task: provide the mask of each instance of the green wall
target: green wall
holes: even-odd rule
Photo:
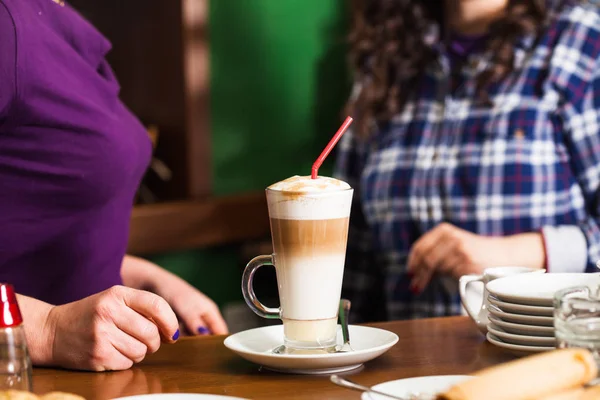
[[[345,36],[343,0],[219,0],[210,2],[211,76],[214,188],[216,194],[261,189],[272,183],[295,174],[309,174],[312,163],[340,121],[340,108],[346,95],[344,75],[345,67],[345,49],[343,45]]]
[[[210,4],[211,96],[212,159],[214,194],[221,195],[263,189],[270,184],[295,174],[308,175],[313,162],[343,119],[340,112],[348,92],[346,73],[345,22],[346,13],[344,0],[212,0]],[[156,256],[151,259],[189,280],[221,304],[240,298],[240,270],[234,247],[222,247]],[[331,174],[331,159],[321,170],[322,174]]]

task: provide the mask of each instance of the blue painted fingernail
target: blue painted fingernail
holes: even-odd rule
[[[209,330],[206,327],[202,326],[200,328],[199,326],[197,330],[198,332],[198,333],[202,335],[206,335],[209,334]]]
[[[179,329],[178,329],[173,336],[172,340],[174,340],[174,341],[178,339],[180,335],[180,333]]]

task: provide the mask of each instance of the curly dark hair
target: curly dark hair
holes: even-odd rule
[[[359,131],[364,135],[368,134],[372,122],[384,123],[401,110],[428,65],[435,60],[436,55],[430,44],[426,43],[425,37],[431,28],[437,26],[440,32],[445,32],[444,1],[440,0],[352,0],[353,25],[350,37],[351,49],[351,61],[356,80],[362,83],[360,94],[349,101],[347,109],[357,120]],[[547,0],[509,0],[506,12],[490,26],[486,48],[493,55],[489,66],[477,76],[477,99],[488,104],[487,89],[490,84],[504,79],[513,71],[514,47],[520,37],[531,34],[539,36],[548,16]]]

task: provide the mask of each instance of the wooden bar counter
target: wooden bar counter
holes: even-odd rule
[[[34,369],[34,392],[42,394],[52,391],[63,391],[78,394],[90,399],[109,399],[140,394],[157,393],[196,393],[217,394],[252,399],[313,399],[348,400],[361,398],[359,393],[338,387],[329,382],[328,376],[293,375],[270,372],[242,359],[223,345],[224,337],[198,337],[182,339],[174,345],[163,345],[159,351],[128,371],[104,373],[87,373],[48,369]],[[451,317],[408,321],[391,322],[372,325],[397,333],[400,341],[384,355],[345,375],[355,381],[368,386],[386,381],[417,376],[469,374],[483,367],[510,360],[512,356],[486,342],[484,337],[467,317]]]

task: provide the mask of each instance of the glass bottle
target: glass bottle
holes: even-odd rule
[[[32,391],[32,368],[27,346],[22,317],[13,286],[9,284],[0,284],[0,390],[15,390]]]

